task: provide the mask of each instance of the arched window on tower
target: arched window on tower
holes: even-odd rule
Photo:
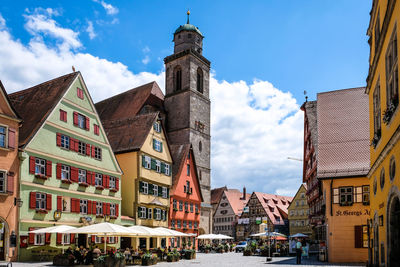
[[[174,70],[174,79],[175,91],[181,90],[182,88],[182,70],[180,66],[176,66]]]
[[[203,93],[203,72],[201,68],[199,67],[197,70],[197,91],[201,93]]]

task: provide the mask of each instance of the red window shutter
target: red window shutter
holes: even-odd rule
[[[95,157],[95,146],[93,145],[91,146],[92,150],[91,157]]]
[[[363,246],[363,239],[362,226],[360,225],[356,225],[354,226],[355,240],[355,248],[362,248]]]
[[[28,243],[33,245],[34,244],[34,240],[35,234],[31,233],[29,233]],[[35,230],[35,228],[33,227],[29,227],[28,230],[29,232]]]
[[[9,194],[13,194],[14,190],[14,176],[11,176],[9,173],[7,176],[7,191]]]
[[[115,242],[118,243],[118,237],[115,237]]]
[[[102,205],[103,203],[103,215],[107,215],[107,207],[106,203],[103,202]]]
[[[50,194],[46,194],[46,210],[51,210],[52,208],[52,195]]]
[[[59,146],[60,148],[61,144],[61,133],[57,133],[56,142],[57,146]]]
[[[63,209],[62,204],[63,200],[62,202],[62,196],[57,196],[57,209],[58,211],[62,211]]]
[[[92,214],[96,215],[96,207],[97,203],[98,202],[94,201],[92,203]]]
[[[9,128],[8,131],[8,148],[11,149],[15,149],[16,145],[16,130],[12,128]]]
[[[87,214],[92,214],[92,202],[93,201],[89,200],[87,202]]]
[[[110,203],[107,203],[107,215],[110,215]]]
[[[77,213],[75,212],[77,212],[76,207],[77,207],[76,202],[79,202],[79,200],[75,198],[71,198],[71,212]],[[79,208],[78,211],[79,213]]]
[[[35,157],[31,156],[30,157],[29,172],[29,173],[34,174],[35,174]]]
[[[50,233],[46,233],[45,236],[45,244],[50,244],[51,240],[51,234]]]
[[[92,184],[91,177],[91,172],[87,170],[86,173],[86,183],[90,185]]]
[[[95,185],[95,172],[92,172],[92,185]]]
[[[29,208],[32,209],[36,209],[36,192],[30,192],[30,201]]]
[[[116,212],[117,213],[115,213],[118,218],[119,216],[119,204],[116,204],[116,210],[115,208]]]
[[[56,177],[57,179],[61,179],[61,168],[62,164],[61,163],[57,163],[56,168]]]
[[[90,156],[91,152],[90,154],[91,151],[91,147],[90,144],[86,144],[86,155],[89,156]]]
[[[103,175],[103,182],[102,180],[103,187],[105,187],[106,189],[107,181],[107,175]]]
[[[78,175],[78,169],[75,167],[71,167],[71,181],[76,182],[80,181],[79,180]]]
[[[76,208],[75,206],[75,209],[77,213],[80,213],[80,200],[78,199],[76,199],[75,204]]]
[[[72,138],[70,138],[70,143],[69,148],[71,151],[75,151],[75,145],[76,139]]]
[[[52,161],[46,160],[46,176],[48,177],[52,177]]]
[[[79,152],[79,140],[75,139],[75,152]]]
[[[92,235],[91,237],[91,241],[94,245],[95,241],[95,235]]]
[[[90,129],[90,118],[89,117],[85,117],[86,126],[86,130],[89,131]]]
[[[106,238],[108,244],[109,242],[110,244],[109,237]]]
[[[77,112],[73,112],[73,123],[76,127],[78,124],[78,113]]]
[[[95,135],[99,135],[99,125],[95,124],[94,125],[94,133]]]
[[[61,233],[57,233],[56,238],[56,243],[58,244],[62,244],[62,234]]]
[[[70,237],[70,242],[71,244],[75,243],[75,234],[71,234]]]
[[[114,178],[116,179],[115,183],[116,187],[116,190],[119,190],[119,178]]]

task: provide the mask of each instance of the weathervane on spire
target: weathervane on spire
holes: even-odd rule
[[[191,24],[189,22],[190,11],[188,8],[187,15],[187,24]]]

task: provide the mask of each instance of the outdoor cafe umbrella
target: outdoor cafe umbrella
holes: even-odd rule
[[[234,239],[231,237],[226,235],[218,234],[216,235],[221,239]]]
[[[158,227],[156,228],[155,229],[155,230],[166,233],[170,236],[181,237],[187,237],[192,235],[184,233],[181,232],[166,228],[162,227]]]
[[[297,233],[289,237],[292,238],[305,238],[309,236],[302,233]]]
[[[214,234],[202,234],[204,235],[200,235],[196,238],[201,239],[208,239],[212,240],[216,239],[220,239],[220,237],[218,235]]]
[[[66,225],[57,225],[59,226],[54,226],[50,227],[42,228],[35,230],[29,231],[29,233],[37,234],[54,233],[61,233],[62,235],[62,251],[64,254],[64,235],[66,231],[76,229],[75,227]]]
[[[148,237],[152,237],[169,236],[173,236],[169,234],[161,231],[154,228],[147,227],[145,226],[135,225],[133,226],[127,227],[127,229],[134,231],[138,233],[137,236]]]

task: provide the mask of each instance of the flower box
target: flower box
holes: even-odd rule
[[[43,209],[36,209],[36,213],[48,214],[47,213],[49,212],[47,210]]]
[[[110,188],[110,191],[112,192],[116,192],[119,191],[115,188]]]
[[[35,174],[35,178],[46,180],[48,179],[48,177],[44,175],[40,174]]]
[[[95,186],[96,190],[104,190],[104,187],[102,186]]]
[[[77,184],[80,186],[87,187],[89,186],[89,184],[84,182],[81,182]]]
[[[62,179],[61,182],[67,184],[72,184],[72,181],[68,179]]]

